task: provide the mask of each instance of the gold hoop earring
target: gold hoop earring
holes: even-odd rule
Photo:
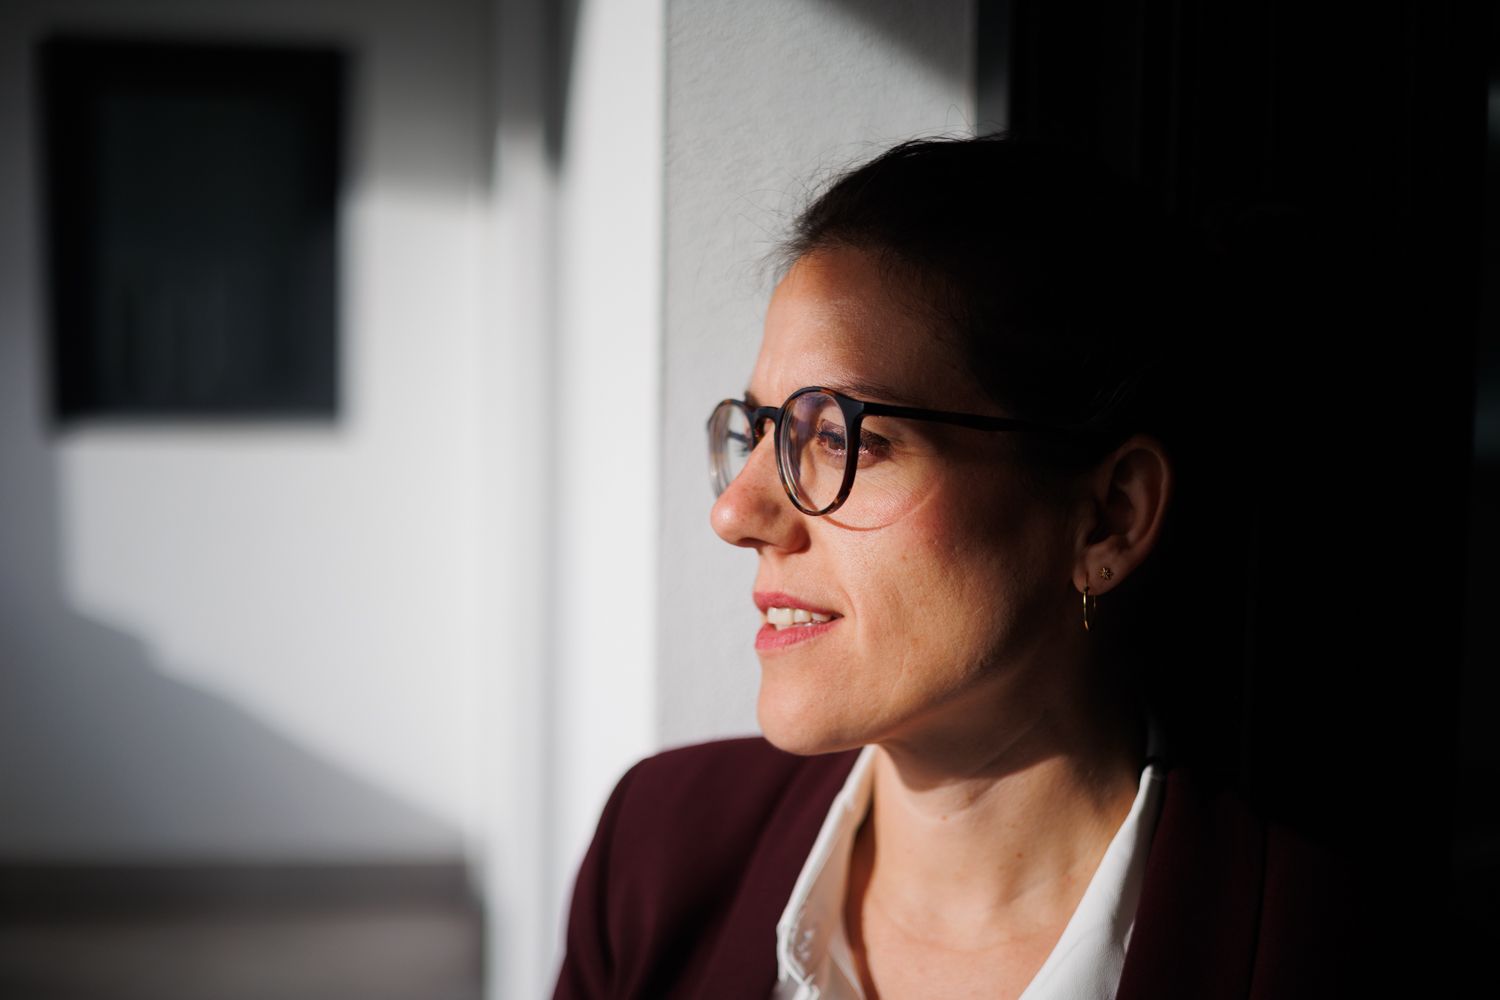
[[[1082,597],[1083,609],[1083,627],[1087,632],[1090,628],[1090,621],[1091,613],[1097,608],[1097,597],[1091,595],[1089,586],[1085,584]]]

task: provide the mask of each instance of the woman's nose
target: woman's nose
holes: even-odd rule
[[[805,517],[793,506],[782,487],[776,467],[773,441],[768,436],[755,446],[746,464],[715,502],[711,512],[711,522],[716,533],[730,544],[758,549],[765,546],[787,549],[801,548],[806,542]]]

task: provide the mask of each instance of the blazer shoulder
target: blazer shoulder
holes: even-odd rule
[[[740,738],[674,748],[643,759],[626,772],[611,795],[576,883],[570,920],[568,952],[559,982],[557,997],[726,995],[721,988],[707,989],[704,978],[733,968],[733,980],[756,984],[757,995],[768,995],[775,976],[773,936],[775,921],[825,813],[852,766],[857,751],[805,758],[778,750],[761,738]]]
[[[660,833],[666,828],[696,839],[720,831],[730,836],[762,832],[777,804],[790,793],[809,795],[816,799],[835,777],[839,785],[852,766],[855,752],[803,757],[780,750],[760,736],[717,740],[667,749],[639,761],[620,782],[630,786],[621,804],[621,828],[645,824]]]
[[[683,782],[713,781],[732,776],[738,780],[748,780],[761,784],[775,784],[788,778],[803,768],[818,765],[820,758],[799,756],[777,749],[760,735],[714,740],[664,749],[641,760],[632,769],[637,783],[674,785]]]
[[[1146,873],[1118,997],[1123,1000],[1139,997],[1288,997],[1345,995],[1335,986],[1351,973],[1345,934],[1359,909],[1345,861],[1291,827],[1267,817],[1232,789],[1185,768],[1171,768],[1147,859]]]
[[[1265,865],[1260,920],[1253,979],[1258,997],[1374,995],[1397,986],[1404,971],[1399,959],[1378,952],[1388,932],[1377,924],[1378,915],[1384,913],[1370,883],[1360,878],[1352,860],[1299,830],[1277,822],[1266,823]],[[1378,969],[1384,984],[1374,979]]]

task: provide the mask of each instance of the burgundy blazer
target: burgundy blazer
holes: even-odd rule
[[[777,974],[775,927],[829,808],[852,767],[858,751],[808,757],[781,752],[759,737],[708,743],[664,752],[632,766],[614,789],[577,875],[556,998],[695,998],[769,1000]],[[1285,829],[1261,820],[1231,794],[1209,791],[1184,769],[1170,768],[1117,1000],[1356,996],[1358,909],[1350,879],[1327,856]]]

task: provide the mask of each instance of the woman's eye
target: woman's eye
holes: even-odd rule
[[[842,459],[847,448],[846,431],[842,426],[823,424],[817,429],[816,438],[819,448],[831,458]],[[862,465],[887,457],[890,451],[890,442],[885,438],[865,430],[860,431],[859,460]]]
[[[748,457],[752,450],[752,446],[749,434],[736,433],[732,432],[727,435],[729,440],[732,453],[737,456],[743,458]]]
[[[844,453],[846,446],[845,434],[843,428],[837,428],[827,425],[819,426],[816,437],[820,448],[826,452],[839,455]]]
[[[871,460],[878,460],[888,457],[891,449],[890,440],[865,430],[861,430],[859,452],[861,463]]]

